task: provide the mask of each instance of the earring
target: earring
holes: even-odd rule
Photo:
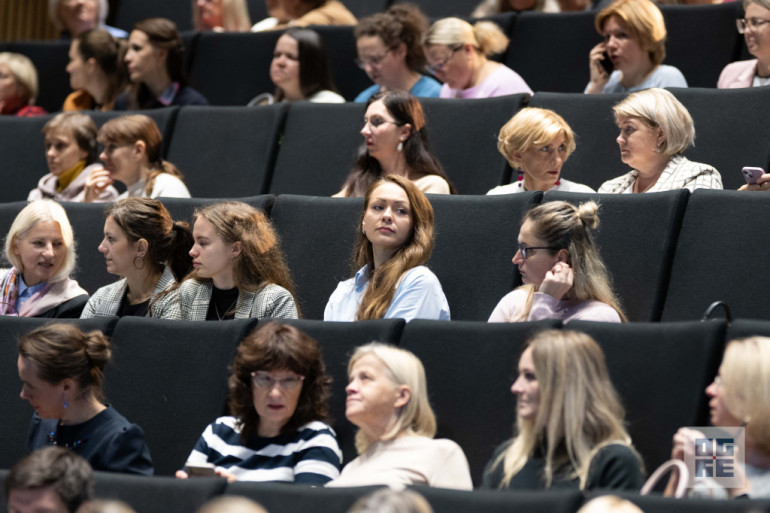
[[[145,265],[145,263],[143,257],[137,256],[136,256],[133,261],[133,266],[134,264],[135,269],[140,270],[144,269]],[[136,265],[136,261],[138,258],[141,263],[141,267],[140,267]]]
[[[362,234],[365,235],[366,235],[365,228],[365,226],[363,222],[362,223]]]
[[[68,407],[68,400],[65,399],[63,405],[63,406],[66,410]]]
[[[398,152],[402,152],[403,148],[403,140],[400,140],[397,146],[397,150]]]

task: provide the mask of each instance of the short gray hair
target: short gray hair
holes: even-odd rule
[[[49,18],[59,32],[65,28],[58,16],[58,7],[61,0],[48,0]],[[98,8],[98,16],[97,25],[93,28],[103,28],[105,25],[106,19],[108,15],[109,9],[107,0],[97,0]],[[72,37],[76,36],[72,33]]]

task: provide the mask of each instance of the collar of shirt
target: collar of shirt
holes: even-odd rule
[[[42,282],[39,284],[32,286],[27,286],[24,281],[21,273],[19,273],[18,288],[18,294],[16,304],[16,308],[18,312],[18,310],[24,302],[37,292],[43,288],[46,284],[46,282]]]
[[[369,265],[367,264],[358,271],[355,276],[355,288],[357,292],[363,290],[367,286],[369,279]]]
[[[177,82],[172,82],[172,84],[158,97],[158,101],[165,106],[170,106],[172,103],[177,93],[180,88],[180,84]]]

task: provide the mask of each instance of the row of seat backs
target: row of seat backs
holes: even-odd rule
[[[365,110],[363,104],[315,104],[302,102],[257,108],[237,107],[184,107],[146,111],[158,124],[164,137],[165,157],[181,169],[193,197],[237,197],[268,193],[328,196],[339,191],[354,161],[355,154],[362,141],[360,131]],[[563,167],[562,177],[597,189],[603,182],[628,170],[620,161],[616,140],[618,130],[611,109],[624,95],[585,95],[577,93],[538,93],[533,97],[518,95],[476,100],[421,99],[427,118],[426,130],[437,156],[461,194],[483,194],[493,187],[511,182],[512,170],[497,148],[497,135],[502,125],[524,106],[552,109],[564,117],[576,133],[577,148]],[[713,165],[721,172],[726,189],[736,189],[744,182],[740,170],[744,166],[767,167],[770,162],[770,127],[762,116],[770,107],[770,97],[760,88],[727,90],[705,89],[671,89],[693,115],[697,136],[695,145],[684,153],[689,159]],[[7,173],[0,201],[17,201],[24,198],[46,171],[42,128],[51,116],[22,119],[4,116],[0,121],[0,144]],[[92,117],[99,126],[120,113],[93,112]]]
[[[355,457],[354,439],[355,427],[344,419],[344,402],[348,359],[355,347],[376,340],[398,345],[415,353],[425,365],[430,398],[438,419],[438,436],[459,442],[468,457],[474,483],[480,484],[483,469],[497,445],[512,436],[515,419],[515,401],[510,391],[524,341],[537,330],[562,327],[558,321],[504,324],[415,320],[405,325],[403,319],[337,323],[306,320],[287,321],[318,340],[328,372],[333,378],[330,408],[333,422],[346,463]],[[106,370],[106,396],[117,410],[144,429],[158,475],[171,475],[182,466],[205,426],[226,411],[228,365],[240,340],[258,325],[257,319],[202,323],[139,318],[106,318],[77,321],[84,329],[100,329],[112,337],[115,357]],[[770,335],[770,321],[739,320],[728,326],[724,321],[614,324],[575,322],[566,327],[591,334],[603,348],[612,379],[626,408],[628,429],[649,472],[669,457],[672,436],[680,426],[704,426],[708,421],[708,405],[704,390],[716,374],[726,340],[751,335]],[[15,368],[17,336],[48,321],[37,319],[0,318],[0,381],[4,392],[0,397],[4,419],[0,433],[0,468],[6,468],[24,453],[24,438],[32,411],[18,396],[20,385]]]
[[[534,91],[582,92],[589,79],[588,52],[601,40],[594,27],[595,11],[559,14],[530,12],[501,14],[493,18],[512,40],[508,50],[498,58],[522,75]],[[186,52],[185,61],[192,85],[201,91],[213,105],[244,105],[257,94],[274,90],[268,73],[274,45],[281,32],[247,33],[197,33],[187,31],[183,36]],[[736,32],[734,20],[742,15],[741,2],[729,2],[723,5],[681,6],[661,6],[668,28],[666,63],[676,66],[682,71],[691,87],[715,87],[722,67],[748,54],[742,37]],[[36,65],[40,79],[40,92],[37,103],[52,112],[59,110],[70,89],[67,71],[69,41],[61,40],[41,42],[11,42],[0,45],[0,51],[13,51],[28,55]],[[356,49],[352,26],[324,26],[316,27],[326,43],[334,80],[342,95],[350,101],[371,83],[365,73],[355,65]],[[128,23],[119,25],[127,29],[150,13],[189,20],[190,0],[152,2],[152,8],[142,8],[143,1],[122,2],[120,9],[131,9],[137,16]],[[356,0],[373,9],[383,0]],[[452,3],[439,0],[441,4],[453,9]],[[179,8],[173,5],[178,2],[184,5]]]

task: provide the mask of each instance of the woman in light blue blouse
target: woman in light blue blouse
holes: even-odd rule
[[[388,175],[369,187],[365,196],[365,207],[361,217],[361,229],[354,251],[354,266],[359,269],[354,277],[339,283],[325,307],[324,321],[350,321],[385,318],[403,318],[408,321],[416,318],[450,320],[449,306],[437,277],[425,266],[434,246],[433,228],[434,212],[426,196],[408,179],[395,175]]]

